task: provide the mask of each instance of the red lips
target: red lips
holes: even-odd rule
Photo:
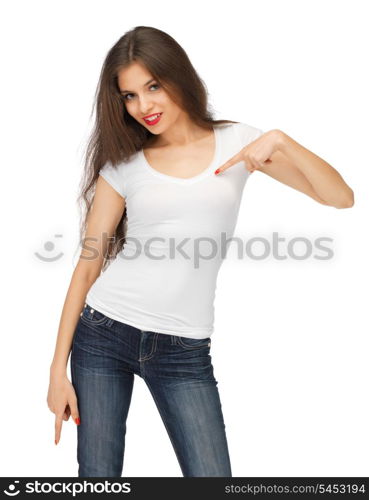
[[[161,113],[153,113],[149,115],[148,115],[142,118],[145,119],[146,119],[159,114]]]
[[[147,116],[153,116],[158,115],[156,119],[150,120],[145,119],[147,118],[146,116],[144,119],[146,124],[150,125],[154,125],[158,123],[160,121],[162,113],[155,113],[157,114],[152,114]]]

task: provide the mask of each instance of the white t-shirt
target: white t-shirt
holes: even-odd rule
[[[218,272],[228,247],[225,241],[233,236],[244,186],[249,174],[244,162],[239,162],[218,175],[213,172],[248,144],[263,134],[262,130],[243,123],[214,125],[216,144],[215,154],[209,166],[201,173],[188,179],[184,179],[161,173],[150,166],[141,149],[127,160],[114,167],[108,162],[99,173],[125,199],[127,210],[127,226],[126,241],[122,250],[93,284],[86,297],[86,302],[93,308],[112,318],[142,330],[182,336],[197,339],[209,337],[213,333],[215,292]]]

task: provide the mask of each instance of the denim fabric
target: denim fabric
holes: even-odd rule
[[[143,378],[149,389],[168,433],[184,477],[232,476],[225,427],[219,394],[210,355],[211,338],[195,339],[141,330],[127,324],[114,320],[86,304],[77,325],[72,345],[71,360],[72,383],[76,393],[81,423],[77,428],[77,458],[79,466],[78,477],[121,477],[123,466],[127,417],[131,400],[135,374]]]

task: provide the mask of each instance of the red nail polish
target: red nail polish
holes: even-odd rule
[[[78,416],[75,420],[75,423],[78,425],[80,425],[80,419]]]
[[[218,169],[213,173],[218,174],[219,174],[220,170],[221,169]]]

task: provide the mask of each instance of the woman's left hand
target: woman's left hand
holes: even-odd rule
[[[258,138],[247,145],[214,172],[215,174],[219,174],[238,162],[243,161],[246,163],[246,169],[251,173],[262,166],[271,162],[270,157],[278,148],[279,143],[282,131],[274,129],[263,134]]]

